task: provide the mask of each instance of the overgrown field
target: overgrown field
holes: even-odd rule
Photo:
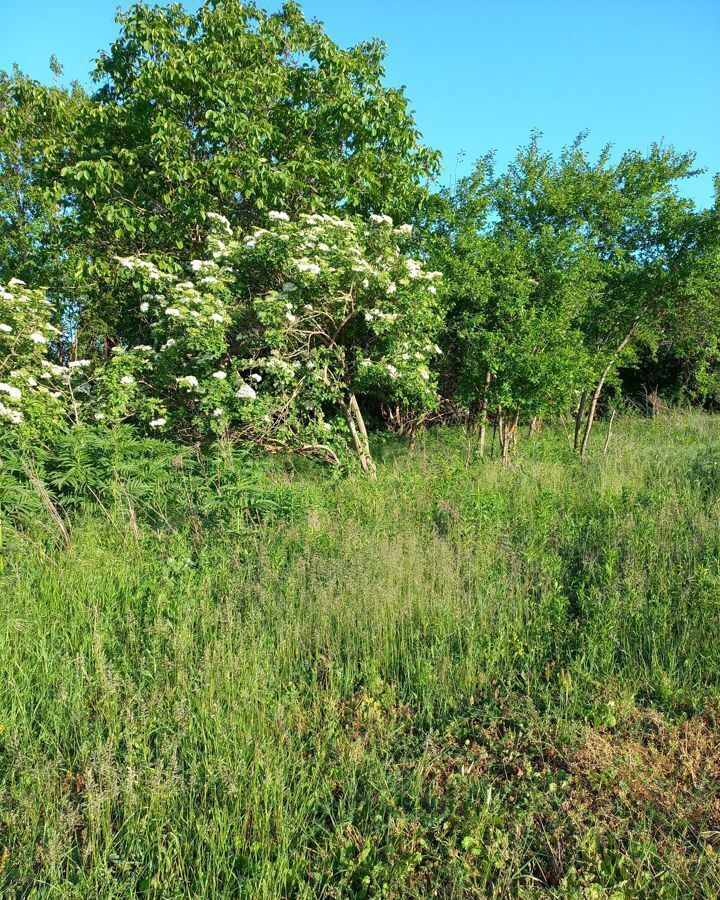
[[[561,429],[527,440],[509,471],[493,460],[468,460],[463,432],[444,429],[422,434],[414,453],[391,441],[378,447],[376,483],[287,459],[265,473],[241,455],[198,461],[147,440],[124,452],[127,435],[79,437],[29,466],[26,458],[6,456],[0,491],[5,524],[0,592],[0,890],[4,897],[101,898],[274,897],[716,897],[720,892],[720,418],[688,413],[618,423],[606,458],[600,433],[588,459],[574,457]]]

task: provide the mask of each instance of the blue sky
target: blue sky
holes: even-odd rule
[[[392,85],[405,85],[426,143],[443,151],[446,181],[469,170],[472,160],[494,148],[502,165],[535,127],[543,131],[547,148],[559,149],[583,129],[590,129],[589,147],[596,151],[609,141],[620,151],[629,148],[646,149],[654,139],[697,152],[697,164],[709,170],[684,191],[703,206],[712,200],[712,175],[720,169],[720,0],[487,0],[305,0],[305,14],[324,20],[329,34],[343,46],[377,35],[388,43],[387,80]],[[86,81],[92,58],[113,39],[116,0],[3,0],[3,26],[0,32],[0,69],[15,64],[38,79],[49,80],[48,56],[54,52],[65,67],[66,78]],[[280,3],[269,0],[259,5],[276,9]]]

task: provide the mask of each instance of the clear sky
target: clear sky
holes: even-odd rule
[[[685,191],[703,206],[712,201],[712,175],[720,170],[720,0],[418,0],[304,0],[305,14],[323,20],[330,35],[343,46],[377,35],[388,44],[387,82],[405,86],[426,143],[443,151],[446,181],[467,171],[473,160],[493,148],[503,164],[535,127],[544,132],[546,147],[557,150],[583,129],[590,130],[589,147],[594,150],[611,141],[618,151],[630,148],[646,149],[654,139],[697,152],[697,164],[709,170]],[[92,58],[115,36],[115,0],[1,0],[0,69],[14,64],[38,79],[49,80],[49,55],[54,52],[65,67],[66,78],[86,81]],[[268,0],[259,5],[277,9],[279,2]],[[196,9],[198,0],[188,0],[187,7]],[[467,155],[458,163],[461,150]]]

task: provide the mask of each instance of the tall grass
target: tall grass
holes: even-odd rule
[[[215,482],[213,516],[142,516],[126,499],[84,504],[68,517],[68,544],[52,540],[53,522],[38,508],[36,527],[6,525],[0,605],[0,880],[5,897],[219,897],[716,896],[720,891],[720,740],[715,742],[720,676],[720,423],[710,416],[684,413],[655,422],[627,420],[616,427],[609,453],[580,461],[570,452],[565,435],[554,430],[529,442],[509,472],[492,461],[470,460],[460,431],[426,433],[413,454],[394,442],[378,447],[379,477],[375,483],[288,461],[265,474],[268,494],[282,501],[253,516],[239,494]],[[188,489],[183,504],[203,506]]]

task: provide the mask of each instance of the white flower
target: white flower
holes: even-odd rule
[[[23,280],[16,278],[12,277],[8,283],[8,286],[26,286],[26,284]]]
[[[213,416],[216,417],[220,417],[222,416],[224,412],[222,408],[215,408],[213,412]]]
[[[369,281],[366,277],[362,282],[362,286],[366,289],[369,288]]]
[[[166,350],[176,345],[176,340],[172,338],[170,338],[161,348],[162,351]]]
[[[8,300],[12,300],[13,298],[13,294],[4,290],[4,289],[0,288],[0,299]]]
[[[212,372],[212,377],[217,379],[220,380],[225,380],[227,377],[227,373],[219,370],[213,373]]]
[[[184,375],[186,376],[181,376],[176,379],[179,384],[183,384],[189,387],[198,387],[198,380],[195,376],[191,375]]]
[[[206,276],[201,279],[201,283],[206,284],[213,284],[218,283],[219,279],[214,276]]]
[[[320,266],[315,263],[309,261],[305,259],[303,259],[296,262],[297,269],[301,272],[308,272],[309,274],[316,275],[320,274],[321,270]]]
[[[0,331],[7,333],[11,333],[13,329],[10,325],[4,323],[0,323]]]
[[[154,349],[149,345],[144,345],[140,344],[142,345],[135,345],[133,349],[140,352],[150,352]]]
[[[365,320],[369,322],[370,321],[372,321],[373,317],[372,313],[366,312],[364,315]]]
[[[432,294],[436,294],[436,288],[432,285],[431,285],[428,287],[428,291]]]
[[[330,423],[324,422],[322,424],[323,429],[327,431],[332,431],[333,426]]]
[[[72,369],[77,368],[83,368],[91,365],[91,361],[83,359],[84,360],[78,360],[72,361],[68,363],[68,368]]]
[[[391,217],[386,215],[371,214],[369,217],[370,221],[376,224],[386,224],[393,225],[393,221]]]
[[[149,302],[145,301],[141,303],[139,308],[141,312],[146,313],[149,309]]]
[[[391,282],[386,290],[386,295],[391,295],[395,293],[397,288],[395,283]]]
[[[428,381],[430,377],[429,373],[426,369],[422,368],[419,371],[419,372],[421,376],[424,380]]]
[[[135,383],[135,379],[131,376],[130,375],[126,375],[121,378],[121,384],[130,385],[134,384]]]
[[[406,235],[412,234],[413,228],[412,224],[405,223],[397,227],[396,232],[400,234],[408,234]]]
[[[408,270],[409,276],[414,279],[421,277],[422,273],[422,267],[420,263],[413,259],[406,259],[406,266]]]
[[[37,331],[35,331],[30,334],[30,339],[36,344],[46,344],[47,340],[43,334]]]
[[[268,213],[268,217],[273,220],[289,221],[290,219],[289,215],[285,212],[281,211],[275,211],[273,210]]]
[[[173,317],[178,317],[181,315],[180,311],[176,308],[171,307],[167,307],[164,311],[166,315]]]
[[[19,424],[22,420],[23,416],[20,411],[13,410],[7,407],[0,402],[0,416],[3,416],[7,418],[14,424]]]
[[[397,368],[391,364],[387,364],[387,368],[391,376],[394,377],[397,375]]]
[[[221,323],[225,321],[224,320],[223,316],[217,313],[212,313],[210,317],[211,320],[217,322]]]
[[[30,376],[32,377],[28,377],[27,382],[28,385],[32,387],[36,387],[38,384],[37,380],[34,377]]]
[[[159,418],[153,420],[149,422],[150,427],[163,427],[166,423],[166,418]]]
[[[8,384],[4,383],[0,383],[0,391],[8,394],[11,398],[16,399],[21,399],[22,393],[18,388]]]
[[[94,419],[99,421],[105,418],[105,414],[98,412],[97,411],[94,415]]]
[[[291,323],[295,322],[297,317],[293,314],[287,310],[285,318]]]
[[[260,383],[262,381],[262,377],[259,373],[254,373],[250,375],[250,378],[256,382],[256,383]]]
[[[255,399],[257,395],[255,390],[251,386],[247,384],[242,384],[236,393],[236,397],[244,399]]]

